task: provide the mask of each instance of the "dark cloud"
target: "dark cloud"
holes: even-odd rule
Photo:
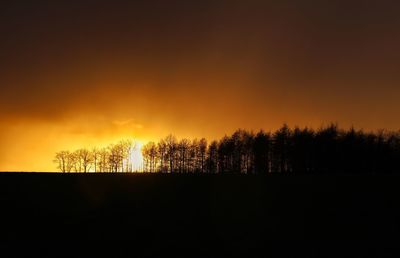
[[[400,80],[397,70],[400,65],[399,1],[33,1],[10,1],[2,5],[0,29],[2,37],[0,44],[0,115],[1,119],[57,119],[77,113],[114,113],[129,109],[148,116],[169,116],[173,118],[195,114],[199,123],[210,118],[210,113],[219,108],[224,108],[222,102],[232,105],[226,110],[232,110],[232,123],[239,127],[250,120],[252,125],[264,126],[255,121],[266,114],[273,117],[280,115],[282,120],[306,121],[317,113],[315,120],[353,121],[370,127],[400,126],[392,122],[391,115],[398,115],[400,108],[392,96],[400,96],[398,88]],[[376,119],[371,119],[369,108],[375,105]],[[191,105],[191,109],[182,111],[181,104]],[[234,106],[241,104],[241,112]],[[199,97],[210,102],[198,101]],[[224,94],[231,98],[227,102]]]

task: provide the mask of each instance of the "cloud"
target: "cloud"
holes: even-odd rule
[[[113,124],[118,126],[121,127],[129,127],[137,129],[142,129],[143,127],[143,125],[139,123],[136,123],[134,119],[129,119],[125,120],[116,120],[112,122]]]

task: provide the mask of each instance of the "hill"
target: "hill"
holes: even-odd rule
[[[245,257],[396,257],[398,252],[400,216],[399,189],[400,176],[396,175],[311,175],[285,176],[279,175],[257,176],[231,175],[179,175],[157,174],[71,174],[27,173],[0,173],[1,233],[0,250],[8,257],[91,257],[99,256],[122,257]]]

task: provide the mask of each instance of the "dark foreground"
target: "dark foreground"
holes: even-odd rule
[[[208,257],[398,257],[400,242],[400,176],[340,176],[336,175],[306,176],[260,176],[182,175],[58,174],[21,174],[1,173],[0,177],[1,227],[0,256],[5,257]]]

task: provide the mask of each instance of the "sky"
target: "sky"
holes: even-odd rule
[[[352,126],[367,130],[387,129],[400,130],[400,14],[400,1],[323,1],[288,1],[206,1],[100,1],[42,1],[14,0],[2,2],[0,11],[0,171],[47,171],[56,170],[52,162],[55,151],[84,147],[101,146],[126,138],[144,142],[161,138],[171,133],[181,137],[216,139],[231,133],[237,128],[274,130],[283,124],[317,127],[334,121],[344,128]]]

